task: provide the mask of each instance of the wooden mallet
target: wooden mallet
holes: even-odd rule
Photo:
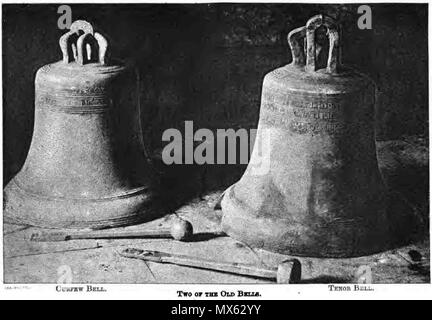
[[[284,260],[278,267],[273,269],[258,267],[254,265],[227,262],[223,262],[211,260],[200,259],[184,255],[171,254],[157,251],[144,250],[133,248],[128,248],[118,252],[121,256],[159,263],[170,264],[215,271],[226,273],[235,274],[258,278],[269,279],[281,284],[288,284],[299,283],[301,279],[301,264],[299,260],[295,259]]]
[[[171,238],[180,241],[187,241],[193,236],[193,227],[191,223],[182,219],[175,219],[170,228],[168,228],[157,230],[118,230],[114,229],[106,230],[84,231],[77,232],[63,231],[41,231],[33,233],[30,237],[31,241],[49,242],[52,241],[64,241],[82,239],[105,239],[128,238]]]

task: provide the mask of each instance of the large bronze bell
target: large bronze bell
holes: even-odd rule
[[[130,224],[144,219],[151,214],[153,195],[151,189],[151,172],[143,145],[137,96],[137,74],[132,67],[120,61],[107,61],[108,43],[104,36],[94,31],[92,25],[84,21],[75,21],[69,31],[61,37],[59,43],[64,57],[61,61],[43,66],[37,72],[35,82],[35,118],[32,142],[23,169],[9,182],[4,191],[6,220],[44,227],[99,228]]]
[[[294,30],[288,36],[293,58],[292,63],[271,72],[265,76],[262,89],[262,99],[257,136],[250,163],[242,178],[227,190],[222,201],[223,227],[228,234],[252,246],[286,254],[321,257],[352,257],[380,251],[386,247],[389,236],[389,226],[386,211],[386,193],[377,163],[374,130],[374,112],[375,84],[366,76],[350,68],[341,65],[339,61],[340,51],[339,30],[332,19],[318,14],[309,20],[305,26]],[[329,48],[327,66],[317,71],[315,33],[323,25],[327,30]],[[255,166],[261,162],[261,170]],[[267,157],[261,154],[268,152]]]

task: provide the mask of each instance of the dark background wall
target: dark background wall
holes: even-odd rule
[[[195,127],[220,128],[255,127],[258,119],[262,78],[268,72],[291,61],[291,56],[286,40],[286,34],[294,28],[301,26],[314,14],[325,13],[339,20],[343,27],[343,53],[345,63],[355,65],[372,76],[378,84],[379,91],[376,118],[377,138],[383,140],[399,139],[405,135],[428,136],[428,71],[427,4],[372,4],[373,30],[361,30],[357,28],[357,5],[254,4],[141,5],[73,5],[73,20],[82,19],[88,20],[110,38],[114,56],[135,60],[141,76],[142,120],[146,144],[153,150],[161,148],[161,133],[168,127],[183,127],[183,120],[193,120]],[[4,183],[19,170],[25,159],[32,135],[34,104],[34,76],[37,69],[45,64],[60,60],[59,37],[66,31],[57,29],[58,5],[3,5],[3,147]]]

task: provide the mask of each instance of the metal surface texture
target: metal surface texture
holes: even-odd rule
[[[59,43],[63,56],[61,61],[43,66],[37,72],[35,80],[35,117],[32,141],[25,163],[20,172],[9,182],[4,191],[4,206],[6,219],[10,221],[51,228],[101,228],[125,225],[144,220],[152,215],[153,196],[152,191],[152,176],[142,139],[137,90],[137,75],[133,67],[121,61],[107,59],[108,43],[104,36],[94,30],[88,22],[78,20],[71,25],[70,31],[61,37]]]
[[[386,191],[377,164],[374,128],[375,85],[368,77],[340,63],[340,47],[339,30],[333,20],[320,14],[310,19],[305,26],[292,31],[287,37],[294,57],[292,63],[268,73],[263,80],[261,106],[257,137],[249,166],[241,179],[227,190],[221,204],[223,212],[223,227],[227,234],[252,246],[286,254],[316,257],[354,257],[381,251],[387,247],[389,239],[389,221],[386,211]],[[328,40],[328,54],[327,65],[320,69],[316,61],[317,48],[315,34],[318,28],[325,26],[327,30]],[[264,160],[258,158],[267,146],[269,153],[269,172],[256,174],[252,165]]]

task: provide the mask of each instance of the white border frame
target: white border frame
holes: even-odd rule
[[[261,298],[192,298],[198,300],[269,300],[299,300],[303,299],[350,300],[364,300],[399,299],[407,300],[432,299],[432,284],[400,284],[370,285],[375,291],[330,292],[327,284],[277,285],[233,285],[218,285],[134,284],[116,285],[110,284],[91,284],[103,287],[107,292],[70,293],[57,292],[57,284],[4,284],[3,273],[3,254],[0,253],[0,299],[39,299],[62,300],[98,299],[109,300],[190,300],[185,298],[178,298],[177,294],[178,290],[197,292],[216,291],[234,291],[241,290],[250,292],[257,291],[261,293]],[[398,0],[390,1],[370,0],[366,2],[333,0],[329,1],[316,0],[312,1],[288,1],[272,0],[271,3],[302,3],[307,4],[328,3],[335,4],[356,3],[360,4],[377,3],[411,3],[407,0],[403,1]],[[128,0],[127,3],[218,3],[260,3],[264,1],[204,1],[200,0],[192,1],[188,0],[178,1],[167,0],[163,1],[144,1]],[[23,2],[3,0],[0,4],[26,3],[30,4],[43,3],[49,4],[56,3],[60,5],[66,3],[52,0],[34,1],[27,1]],[[430,69],[431,63],[431,45],[430,40],[428,45],[429,55],[429,115],[431,114],[432,96],[431,86],[432,80]],[[104,1],[98,0],[90,1],[68,0],[67,3],[78,3],[82,4],[97,3],[122,3],[118,1]],[[428,32],[429,38],[432,33],[431,13],[432,13],[431,1],[416,1],[415,3],[429,3],[429,21]],[[3,226],[0,230],[0,249],[3,253]],[[62,285],[64,286],[77,287],[81,286],[85,288],[87,284]],[[3,165],[0,169],[0,178],[3,179]],[[1,86],[1,105],[3,101],[3,86]],[[2,61],[0,61],[0,72],[3,76]],[[0,130],[0,139],[3,141],[3,130]],[[0,112],[0,120],[3,124],[3,113]],[[1,145],[1,160],[3,155],[3,143]],[[354,290],[354,284],[346,284]],[[3,204],[3,196],[1,192],[0,199]],[[430,178],[432,171],[429,167]],[[432,184],[430,179],[429,191]],[[429,131],[430,129],[430,115],[429,117]],[[2,24],[0,30],[2,34]]]

